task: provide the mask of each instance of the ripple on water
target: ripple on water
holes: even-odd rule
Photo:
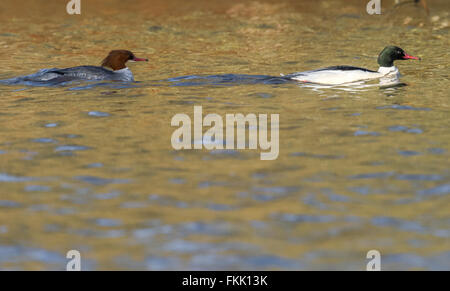
[[[60,125],[57,123],[50,123],[43,125],[47,128],[52,128],[57,127]]]
[[[322,202],[317,199],[316,195],[315,195],[311,193],[301,199],[304,204],[312,206],[322,210],[328,208],[327,204],[326,204]]]
[[[405,180],[424,181],[438,181],[443,179],[444,178],[440,175],[430,174],[429,175],[425,174],[402,174],[396,176],[396,179],[401,180]]]
[[[376,173],[370,173],[354,175],[349,177],[351,179],[372,179],[387,178],[391,177],[396,173],[394,172],[380,172]]]
[[[70,139],[79,138],[81,137],[81,135],[75,134],[61,134],[56,136],[64,138],[66,138]]]
[[[86,198],[88,197],[84,196],[81,196],[69,194],[64,194],[60,196],[60,199],[64,201],[68,201],[72,204],[85,204],[88,202]]]
[[[428,151],[429,153],[438,155],[446,153],[445,152],[445,150],[440,148],[429,148]]]
[[[118,219],[111,219],[103,218],[99,218],[94,221],[96,225],[103,227],[116,227],[122,225],[122,221]]]
[[[370,173],[354,175],[349,177],[349,178],[354,179],[375,179],[395,177],[395,179],[400,180],[404,180],[425,181],[438,181],[443,179],[444,178],[440,175],[434,174],[399,174],[395,175],[395,172],[381,172],[377,173]]]
[[[354,136],[379,136],[381,135],[377,132],[373,132],[361,130],[358,130],[354,132]]]
[[[399,126],[392,126],[388,128],[389,131],[398,132],[403,132],[410,133],[419,134],[423,133],[423,130],[419,128],[409,128],[405,126],[401,126],[397,125]]]
[[[85,166],[88,168],[100,168],[104,166],[103,163],[92,163]]]
[[[271,201],[285,197],[292,193],[296,192],[301,188],[294,186],[285,186],[287,187],[279,186],[275,186],[271,187],[253,187],[251,192],[243,192],[239,193],[240,198],[251,197],[255,200],[260,201]]]
[[[60,266],[65,266],[67,261],[64,255],[51,251],[43,249],[22,247],[23,246],[18,246],[0,245],[0,256],[2,259],[2,261],[13,262],[22,262],[37,261],[46,264],[54,264]]]
[[[291,214],[283,213],[281,214],[276,214],[275,213],[274,218],[283,222],[296,223],[323,223],[332,222],[336,221],[336,220],[335,216],[327,215],[317,215],[295,214]]]
[[[272,268],[279,268],[296,269],[300,267],[300,263],[295,259],[289,259],[276,256],[272,255],[262,255],[258,256],[253,256],[248,258],[244,258],[245,261],[253,268],[263,269]]]
[[[150,201],[158,203],[158,205],[169,206],[171,206],[179,208],[187,208],[191,206],[187,203],[186,202],[177,200],[171,197],[163,196],[156,194],[150,194],[148,198]]]
[[[391,105],[376,107],[378,109],[387,109],[404,110],[422,111],[431,111],[431,109],[429,108],[425,108],[415,107],[407,105],[398,105],[394,104],[396,105]]]
[[[230,185],[230,184],[226,182],[214,181],[202,181],[204,182],[200,182],[198,185],[199,188],[203,188],[218,187],[225,187]]]
[[[171,86],[201,86],[206,85],[229,86],[233,85],[256,84],[265,84],[272,85],[283,84],[293,82],[290,80],[282,77],[278,77],[261,75],[254,75],[232,74],[224,74],[222,75],[199,76],[195,75],[185,76],[167,79],[167,81],[172,83]]]
[[[413,254],[405,253],[386,255],[383,259],[383,265],[386,270],[402,270],[415,269],[420,268],[428,270],[440,270],[444,271],[448,269],[450,258],[450,252],[448,251],[446,252],[440,253],[430,256],[425,256]]]
[[[322,193],[328,197],[328,199],[334,202],[349,202],[351,199],[349,197],[342,195],[334,193],[333,189],[325,188],[320,190],[323,192]]]
[[[4,225],[0,225],[0,235],[2,234],[6,234],[8,231],[8,227]]]
[[[183,223],[172,225],[163,225],[158,221],[150,221],[149,223],[152,227],[137,229],[133,231],[133,235],[136,239],[146,241],[151,238],[157,236],[165,235],[167,239],[179,239],[190,236],[194,234],[206,235],[213,236],[227,236],[232,235],[236,231],[233,225],[227,222],[215,221],[217,222],[208,222],[196,221]]]
[[[117,238],[122,237],[126,234],[124,230],[117,229],[103,230],[104,231],[89,229],[79,229],[71,232],[74,233],[78,235],[89,237],[108,238]]]
[[[424,233],[427,229],[420,224],[412,221],[404,220],[392,217],[383,216],[379,216],[377,217],[372,218],[371,223],[376,226],[388,227],[392,227],[405,231],[409,231],[413,232]]]
[[[181,185],[186,183],[186,180],[182,178],[170,178],[169,181],[172,185],[173,184]]]
[[[145,202],[137,201],[125,201],[127,202],[123,202],[120,206],[121,208],[130,209],[138,208],[142,208],[146,207],[147,204]]]
[[[409,157],[410,156],[414,156],[421,155],[421,153],[419,152],[408,150],[399,150],[398,153],[399,154],[403,156]]]
[[[49,138],[36,138],[38,139],[33,139],[32,142],[39,143],[57,143],[57,141],[53,139]]]
[[[17,202],[9,200],[0,200],[0,207],[9,208],[16,208],[21,206],[21,204]]]
[[[11,175],[4,173],[0,173],[0,182],[23,182],[36,180],[36,178],[28,177],[17,176]]]
[[[55,152],[67,152],[78,151],[82,151],[91,149],[90,147],[77,145],[63,145],[55,148]]]
[[[257,255],[253,256],[249,255],[228,255],[213,253],[208,253],[206,254],[196,254],[192,256],[187,267],[190,269],[198,270],[202,270],[206,269],[211,270],[246,270],[250,269],[255,270],[271,270],[279,268],[284,269],[295,269],[306,268],[302,263],[295,259],[288,259],[273,255]],[[176,269],[176,265],[171,267]]]
[[[268,177],[268,174],[266,173],[262,173],[256,172],[258,173],[253,173],[252,176],[253,179],[264,179]]]
[[[116,198],[120,196],[121,192],[119,191],[113,191],[111,192],[95,194],[94,197],[97,199],[102,200],[106,200]]]
[[[264,99],[269,98],[273,98],[274,96],[274,95],[269,93],[265,93],[261,92],[262,93],[258,93],[250,94],[251,97],[263,98]]]
[[[149,241],[148,240],[148,239],[156,235],[166,235],[175,233],[177,233],[172,230],[174,230],[173,226],[169,225],[164,225],[160,226],[156,226],[147,228],[135,229],[133,232],[133,237],[139,240]]]
[[[110,114],[105,112],[95,111],[91,111],[87,113],[89,114],[87,115],[94,117],[106,117],[110,116]]]
[[[450,192],[450,184],[444,184],[435,187],[423,190],[418,191],[418,194],[423,195],[438,195],[449,194]]]
[[[196,234],[200,234],[216,236],[225,236],[232,235],[234,231],[233,225],[227,222],[217,222],[207,223],[199,221],[190,222],[178,225],[176,227],[181,234],[185,236],[188,236],[194,233]]]
[[[150,271],[162,271],[166,270],[175,269],[179,270],[182,265],[182,263],[179,258],[169,257],[163,257],[151,256],[146,258],[145,262],[146,266],[146,269]]]
[[[349,191],[357,193],[362,195],[375,194],[382,194],[386,192],[384,191],[379,189],[377,190],[373,189],[369,186],[356,186],[354,187],[348,187]]]
[[[153,32],[158,32],[164,29],[162,26],[154,25],[149,27],[148,26],[148,31]]]
[[[29,185],[24,188],[24,190],[27,192],[47,192],[51,190],[51,187],[40,185]]]
[[[233,210],[237,209],[233,206],[224,204],[222,204],[211,203],[207,205],[207,208],[216,211],[227,211]]]
[[[107,178],[103,178],[92,176],[76,176],[75,179],[83,182],[98,186],[100,185],[115,184],[126,184],[131,182],[131,180],[129,179],[117,179],[111,178],[113,179]]]
[[[295,152],[289,155],[296,157],[305,157],[323,159],[342,159],[346,157],[344,155],[340,155],[322,154],[316,154],[301,152]]]
[[[221,243],[214,243],[198,242],[190,241],[182,239],[174,239],[165,244],[162,248],[164,251],[184,254],[201,253],[213,252],[236,251],[242,250],[247,251],[251,250],[254,251],[258,249],[257,246],[246,243],[227,243],[229,242]]]
[[[62,215],[72,215],[78,212],[76,210],[75,208],[65,207],[60,207],[62,208],[58,208],[53,211],[54,213]]]
[[[218,158],[224,158],[233,157],[237,158],[241,155],[240,154],[238,151],[229,149],[213,149],[215,150],[210,150],[209,153],[211,155]]]

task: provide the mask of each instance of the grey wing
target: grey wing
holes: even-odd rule
[[[50,72],[58,74],[67,77],[71,77],[79,79],[94,80],[102,80],[109,79],[113,78],[114,74],[113,72],[102,67],[92,66],[81,66],[77,67],[62,69],[55,69]]]

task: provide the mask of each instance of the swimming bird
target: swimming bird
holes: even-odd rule
[[[34,74],[14,78],[6,80],[1,80],[2,83],[11,84],[16,84],[21,83],[28,84],[32,84],[36,83],[40,85],[50,84],[57,84],[65,82],[78,80],[99,81],[109,80],[116,81],[133,82],[134,78],[132,72],[125,64],[129,61],[148,61],[148,59],[138,58],[129,50],[112,50],[103,60],[100,66],[80,66],[61,69],[56,68],[48,69],[43,69]]]
[[[386,46],[381,52],[378,57],[378,61],[379,67],[378,71],[373,71],[368,69],[350,66],[333,66],[320,69],[295,73],[289,75],[285,75],[284,78],[286,78],[307,83],[311,83],[327,85],[338,85],[373,79],[377,79],[385,77],[396,79],[400,76],[398,69],[394,64],[394,61],[399,60],[407,60],[409,59],[420,60],[420,58],[409,55],[402,49],[396,46]]]

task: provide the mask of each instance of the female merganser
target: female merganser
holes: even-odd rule
[[[411,59],[420,60],[420,58],[414,57],[407,54],[401,48],[394,46],[386,46],[378,56],[378,63],[380,66],[377,72],[363,68],[361,68],[350,66],[335,66],[309,71],[294,73],[283,77],[307,83],[311,83],[327,85],[338,85],[374,79],[385,78],[397,80],[400,74],[397,68],[393,64],[395,60],[404,60]]]
[[[43,69],[36,73],[31,75],[18,77],[6,80],[1,80],[2,83],[13,84],[23,83],[28,84],[57,84],[65,82],[78,80],[101,81],[106,80],[130,82],[134,81],[133,75],[130,69],[125,66],[127,61],[148,61],[148,59],[138,58],[130,51],[126,50],[112,50],[102,62],[100,66],[80,66],[62,69],[55,68],[51,69]]]

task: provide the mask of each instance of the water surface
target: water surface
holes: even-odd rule
[[[367,250],[376,249],[382,253],[382,269],[449,269],[450,244],[449,101],[448,0],[437,0],[430,3],[430,17],[419,7],[408,5],[396,10],[386,1],[382,16],[368,16],[361,1],[188,1],[112,1],[106,6],[103,1],[83,1],[82,16],[68,16],[61,1],[21,1],[19,10],[17,1],[3,0],[0,5],[1,79],[34,73],[43,68],[95,65],[112,49],[129,49],[139,56],[148,57],[151,62],[130,64],[138,83],[76,83],[53,87],[0,86],[0,269],[38,270],[65,269],[67,250],[76,249],[82,253],[83,269],[164,270],[196,269],[271,270],[365,270]],[[171,117],[178,113],[192,114],[195,105],[201,105],[205,113],[280,114],[280,154],[276,161],[260,161],[258,150],[175,151],[171,146]],[[321,88],[304,86],[275,77],[294,72],[335,65],[351,65],[377,69],[376,59],[383,46],[397,44],[410,54],[422,57],[422,62],[398,62],[404,86],[389,88]]]

